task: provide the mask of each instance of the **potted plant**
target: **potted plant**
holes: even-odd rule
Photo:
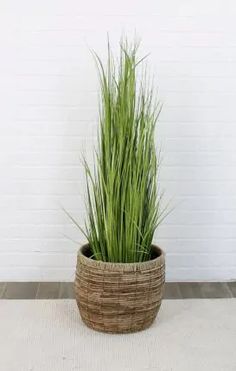
[[[115,59],[108,43],[108,58],[106,66],[95,53],[100,78],[101,98],[98,147],[95,158],[95,170],[91,171],[85,160],[85,168],[87,184],[88,216],[84,231],[88,244],[82,246],[78,253],[75,286],[76,299],[82,319],[87,326],[96,330],[114,333],[122,333],[143,330],[152,324],[161,305],[165,276],[165,263],[163,251],[152,243],[154,232],[163,217],[159,207],[161,198],[157,184],[157,175],[159,164],[154,141],[155,126],[160,112],[160,105],[154,98],[153,88],[150,84],[145,68],[138,79],[137,72],[143,63],[143,59],[137,59],[138,43],[130,44],[126,41],[121,41],[119,59]]]

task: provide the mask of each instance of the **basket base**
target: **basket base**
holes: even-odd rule
[[[123,316],[110,317],[110,322],[108,318],[103,322],[101,317],[100,322],[97,318],[93,320],[87,318],[83,315],[83,311],[81,311],[78,303],[77,303],[79,310],[81,318],[84,324],[89,328],[99,332],[114,334],[118,334],[133,333],[142,331],[150,327],[154,322],[159,311],[161,305],[155,309],[155,313],[147,319],[142,319],[141,321],[139,317],[136,321],[135,319],[135,314],[131,316],[129,321],[127,321],[127,316],[125,319],[121,317]],[[130,322],[130,326],[128,323]]]

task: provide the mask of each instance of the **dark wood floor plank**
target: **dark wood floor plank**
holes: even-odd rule
[[[169,282],[165,284],[165,288],[164,297],[166,299],[181,299],[182,297],[178,283],[175,283]]]
[[[200,284],[196,282],[190,282],[186,283],[179,283],[179,286],[181,294],[183,298],[203,298],[203,297],[201,289]]]
[[[62,299],[71,299],[75,298],[74,289],[74,284],[71,282],[62,282],[60,283],[59,294],[59,298]]]
[[[59,298],[59,294],[60,284],[59,282],[40,282],[38,288],[36,295],[36,299],[55,299]]]
[[[204,282],[199,284],[203,299],[204,298],[228,298],[232,297],[232,295],[227,285],[227,283],[213,282]]]
[[[5,299],[35,299],[38,286],[38,282],[10,282],[8,283],[7,283],[2,297]]]
[[[5,289],[6,283],[4,282],[0,282],[0,300],[2,297]]]
[[[236,298],[236,281],[234,282],[228,282],[227,285],[233,297]]]
[[[75,297],[73,287],[73,283],[69,282],[43,282],[39,283],[31,282],[12,282],[8,283],[0,282],[0,298],[7,299],[52,299],[63,298],[71,299]],[[225,298],[236,297],[236,282],[220,283],[215,282],[213,283],[208,282],[182,283],[173,283],[165,283],[165,291],[164,298],[168,299],[195,298]]]

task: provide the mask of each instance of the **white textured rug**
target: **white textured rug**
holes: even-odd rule
[[[0,371],[7,371],[139,371],[143,370],[158,371],[236,371],[236,299],[231,299],[195,300],[164,300],[157,320],[151,328],[143,332],[126,335],[109,335],[95,332],[87,328],[81,322],[75,302],[71,300],[0,300]]]

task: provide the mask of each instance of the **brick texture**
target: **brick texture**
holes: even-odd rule
[[[82,224],[84,215],[84,178],[80,160],[81,154],[85,154],[90,162],[97,131],[98,103],[97,78],[95,66],[89,49],[93,48],[103,57],[106,52],[106,33],[109,32],[112,45],[116,46],[122,32],[132,36],[136,32],[142,39],[141,53],[151,52],[150,63],[164,106],[157,132],[157,142],[163,146],[163,162],[160,178],[165,197],[175,209],[155,234],[155,241],[167,252],[167,279],[173,281],[236,280],[236,111],[235,106],[236,84],[236,8],[233,1],[214,0],[184,1],[175,0],[127,1],[122,0],[115,2],[104,0],[93,2],[57,0],[35,2],[10,0],[1,7],[0,20],[0,43],[1,47],[0,70],[0,174],[0,280],[11,281],[69,281],[73,279],[77,248],[85,239],[64,214],[63,207],[70,211]]]

